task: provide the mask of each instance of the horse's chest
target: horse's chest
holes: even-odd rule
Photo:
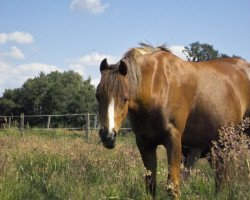
[[[162,144],[163,141],[165,136],[164,132],[164,128],[163,121],[161,118],[162,117],[157,116],[153,113],[152,113],[148,115],[142,115],[131,117],[132,120],[130,120],[134,131],[137,137],[139,138],[146,143],[148,142],[158,144]]]

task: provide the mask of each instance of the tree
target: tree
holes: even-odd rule
[[[1,115],[19,115],[22,111],[26,115],[56,114],[83,113],[89,112],[92,113],[96,113],[97,109],[97,103],[95,97],[95,87],[91,83],[91,79],[84,80],[80,74],[70,71],[61,73],[56,71],[46,75],[44,73],[40,73],[38,77],[33,78],[26,81],[21,88],[10,90],[5,90],[2,98],[0,98],[0,109]],[[71,120],[66,117],[64,118],[59,118],[53,119],[53,122],[59,122],[59,123],[74,127],[82,125],[84,118]],[[28,119],[31,126],[39,126],[42,124],[46,123],[46,118],[41,119],[37,118]]]
[[[217,49],[216,51],[213,47],[213,45],[210,45],[206,43],[195,42],[190,44],[187,46],[183,47],[185,48],[184,52],[187,53],[187,59],[190,61],[196,62],[201,61],[206,61],[215,59],[223,57],[229,57],[225,54],[220,54]]]
[[[1,115],[14,115],[19,114],[24,111],[22,109],[20,106],[20,90],[19,88],[17,89],[12,89],[14,90],[8,89],[6,89],[3,95],[0,100],[0,111]]]
[[[91,79],[83,80],[82,76],[77,73],[72,71],[64,72],[63,73],[55,71],[47,75],[40,73],[38,77],[33,78],[26,81],[21,88],[19,88],[12,90],[5,90],[3,96],[0,100],[0,110],[2,115],[20,114],[20,111],[30,115],[37,114],[57,114],[80,113],[84,113],[88,112],[95,113],[97,110],[97,104],[95,98],[95,87],[91,83]]]
[[[12,110],[20,110],[20,108],[16,103],[11,100],[0,98],[0,115],[7,113],[12,113]]]

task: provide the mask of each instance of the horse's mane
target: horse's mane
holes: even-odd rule
[[[141,69],[139,65],[138,59],[142,56],[144,55],[153,54],[159,51],[165,51],[170,52],[166,45],[162,45],[158,47],[154,47],[151,45],[143,43],[142,44],[141,42],[139,47],[133,48],[126,52],[123,57],[122,60],[126,63],[127,67],[127,75],[129,82],[129,92],[130,98],[134,98],[138,95],[138,91],[141,87],[141,82],[142,78]],[[100,89],[105,89],[106,92],[110,92],[109,96],[113,95],[117,95],[118,96],[123,97],[123,92],[125,89],[125,85],[123,81],[119,78],[119,74],[118,72],[120,62],[116,63],[118,64],[110,65],[109,68],[110,73],[107,74],[102,78],[105,79],[106,84],[100,85]]]
[[[168,48],[166,44],[160,45],[162,46],[155,47],[150,44],[143,43],[139,43],[140,46],[135,48],[133,48],[126,52],[123,58],[124,59],[128,60],[132,60],[137,61],[138,57],[142,56],[143,55],[151,54],[155,53],[159,51],[161,51],[172,52]]]
[[[146,55],[153,54],[159,51],[162,51],[171,52],[167,47],[166,43],[162,45],[157,47],[153,47],[152,45],[144,43],[139,43],[140,46],[135,48],[130,49],[130,50],[125,53],[123,58],[121,59],[127,64],[128,68],[128,77],[131,91],[130,90],[130,95],[133,97],[137,96],[136,95],[136,90],[131,89],[133,88],[140,88],[141,82],[141,70],[138,63],[138,60],[141,56]]]

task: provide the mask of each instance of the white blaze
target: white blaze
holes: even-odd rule
[[[109,133],[113,132],[113,128],[115,127],[114,116],[114,108],[115,110],[114,98],[112,98],[110,104],[109,102],[108,110],[108,114],[109,128]]]

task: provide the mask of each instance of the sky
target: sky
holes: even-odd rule
[[[155,46],[167,43],[172,52],[181,57],[186,58],[182,53],[184,46],[197,41],[210,44],[217,50],[230,56],[236,55],[250,61],[250,0],[212,0],[208,1],[202,0],[158,0],[152,1],[144,0],[40,0],[0,0],[0,97],[6,89],[19,88],[29,78],[34,78],[42,72],[46,74],[56,70],[61,72],[71,70],[80,73],[84,79],[91,77],[93,85],[97,85],[100,79],[99,66],[102,59],[107,58],[109,63],[116,63],[128,49],[138,46],[139,42],[151,43]]]

